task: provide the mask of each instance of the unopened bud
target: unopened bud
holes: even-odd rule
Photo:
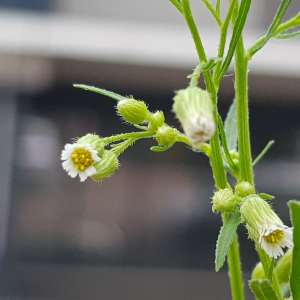
[[[105,150],[102,159],[97,163],[93,166],[96,168],[96,174],[90,177],[96,181],[99,181],[105,178],[109,177],[118,169],[119,165],[119,163],[117,155],[112,151]]]
[[[278,262],[275,269],[279,283],[280,284],[287,282],[289,282],[290,275],[291,269],[291,265],[293,253],[293,249],[288,249],[281,259]]]
[[[162,126],[164,125],[165,119],[164,115],[162,111],[157,111],[149,116],[148,117],[149,123],[148,130],[151,131],[155,131]]]
[[[242,197],[242,198],[250,195],[255,193],[255,190],[253,186],[248,182],[245,181],[238,183],[235,188],[235,193],[238,197]]]
[[[213,106],[211,98],[208,92],[203,90],[198,87],[190,87],[178,91],[176,96],[174,98],[173,111],[174,111],[182,126],[184,131],[192,146],[197,149],[200,149],[203,144],[211,139],[214,133],[216,128],[213,115]]]
[[[214,193],[214,195],[212,199],[213,207],[213,211],[228,212],[232,211],[236,211],[238,199],[237,198],[233,193],[231,189],[227,188],[218,191]]]
[[[144,122],[147,118],[148,112],[146,104],[142,101],[135,100],[135,99],[128,98],[122,100],[118,102],[117,107],[117,109],[120,115],[128,122],[134,124],[140,124]]]
[[[252,279],[264,279],[268,277],[265,274],[263,266],[261,262],[259,262],[255,267],[252,273],[251,278]]]
[[[162,146],[169,146],[174,144],[177,140],[178,135],[178,131],[176,129],[165,125],[165,126],[160,127],[157,131],[156,135],[156,139],[159,145]]]
[[[237,165],[238,167],[239,163],[239,153],[235,150],[230,150],[229,152],[232,159],[236,166]]]

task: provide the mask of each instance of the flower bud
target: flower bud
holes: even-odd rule
[[[120,115],[128,122],[134,124],[140,124],[144,122],[147,118],[148,112],[146,104],[142,101],[135,100],[130,98],[128,98],[120,101],[119,101],[117,105],[117,109]]]
[[[235,150],[230,150],[229,152],[232,159],[236,166],[237,165],[239,164],[239,153]]]
[[[235,195],[242,198],[250,195],[255,193],[255,190],[253,186],[248,182],[245,181],[238,183],[235,188]]]
[[[178,131],[174,128],[164,125],[158,129],[156,135],[156,139],[159,145],[162,146],[170,146],[174,144],[177,140],[178,135]]]
[[[236,211],[237,203],[238,199],[237,198],[233,193],[231,189],[227,188],[223,189],[222,189],[214,193],[214,195],[212,199],[213,207],[213,211],[228,212],[232,211]]]
[[[156,111],[155,113],[150,115],[149,118],[149,123],[148,130],[151,131],[155,131],[163,125],[165,121],[165,119],[164,115],[162,111]]]
[[[201,148],[202,144],[210,140],[214,133],[216,128],[213,115],[213,106],[211,98],[208,92],[203,90],[198,87],[190,87],[178,91],[176,96],[174,98],[173,111],[174,111],[182,126],[184,131],[192,146],[197,149]]]
[[[252,279],[264,279],[268,277],[265,274],[263,266],[261,262],[259,262],[255,267],[252,273],[251,278]]]
[[[101,158],[103,156],[105,144],[104,144],[99,136],[94,134],[86,134],[86,135],[78,139],[77,142],[78,145],[89,145],[94,149],[98,151],[98,156]]]
[[[96,181],[99,181],[107,177],[109,177],[118,169],[119,165],[119,163],[117,155],[112,151],[105,150],[102,159],[97,163],[93,166],[96,168],[96,174],[90,177]]]
[[[276,266],[275,272],[276,272],[279,283],[280,284],[287,282],[289,282],[290,273],[291,269],[291,265],[293,253],[293,249],[289,249],[284,255],[278,262]]]
[[[254,240],[256,244],[262,248],[270,257],[276,258],[284,254],[282,248],[286,247],[291,248],[293,245],[293,232],[292,228],[285,226],[277,214],[273,211],[268,203],[257,195],[252,195],[245,197],[242,204],[240,207],[240,211],[242,218],[246,223],[246,227],[248,231],[250,238]]]

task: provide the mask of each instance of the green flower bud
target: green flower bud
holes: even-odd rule
[[[208,92],[203,90],[198,87],[190,87],[178,91],[176,96],[174,98],[173,110],[180,122],[187,137],[194,148],[200,149],[203,144],[211,139],[215,131],[216,127],[213,115],[213,106],[211,98]]]
[[[162,126],[164,125],[165,119],[164,115],[162,111],[157,111],[153,114],[149,114],[148,119],[149,123],[148,130],[151,131],[155,131]]]
[[[214,193],[214,195],[212,199],[213,207],[213,211],[228,212],[232,211],[236,211],[238,198],[234,195],[231,189],[227,188],[225,188]]]
[[[120,101],[119,101],[117,105],[117,109],[120,115],[128,122],[134,124],[140,124],[144,122],[147,118],[148,112],[146,104],[142,101],[135,100],[133,99],[128,98]]]
[[[248,229],[249,237],[254,240],[256,244],[262,248],[270,257],[276,258],[284,254],[282,248],[286,247],[291,248],[293,245],[293,229],[286,226],[283,223],[276,213],[272,210],[269,204],[257,195],[252,195],[245,197],[242,204],[240,207],[240,211],[242,218],[246,223],[246,228]]]
[[[278,262],[275,269],[279,283],[280,284],[287,282],[289,282],[290,273],[291,269],[291,265],[293,252],[293,249],[289,249],[284,255]]]
[[[239,153],[235,150],[230,150],[229,152],[232,159],[236,166],[237,165],[238,167],[239,161]]]
[[[245,181],[238,183],[235,188],[235,194],[240,197],[245,197],[255,193],[255,190],[253,186],[248,182]]]
[[[107,177],[109,177],[118,169],[119,165],[119,163],[117,155],[112,151],[105,150],[102,158],[101,161],[97,162],[94,166],[96,169],[96,174],[90,177],[95,181],[99,181]]]
[[[156,139],[159,145],[162,146],[169,146],[174,144],[177,140],[178,135],[178,131],[174,128],[164,125],[158,129],[156,135]]]
[[[98,156],[101,158],[103,156],[105,144],[104,144],[99,136],[94,134],[86,134],[86,135],[78,139],[77,142],[78,145],[90,145],[93,149],[98,151]]]
[[[265,274],[263,266],[261,262],[259,262],[255,267],[252,273],[251,278],[252,279],[264,279],[268,277]]]

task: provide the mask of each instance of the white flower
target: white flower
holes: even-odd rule
[[[64,162],[62,164],[63,167],[68,173],[74,179],[78,174],[81,182],[85,181],[89,176],[96,174],[96,169],[94,166],[95,163],[100,161],[102,159],[97,155],[99,151],[93,149],[91,145],[74,143],[75,144],[66,144],[64,150],[62,151],[61,158]]]
[[[261,247],[270,257],[276,258],[284,254],[282,248],[288,247],[289,248],[293,247],[293,229],[283,224],[283,223],[276,213],[273,211],[268,203],[257,195],[250,195],[245,198],[240,208],[240,212],[243,219],[246,223],[246,228],[248,229],[249,237],[255,241],[257,245]]]
[[[206,142],[210,140],[213,135],[215,131],[215,123],[212,118],[201,113],[200,113],[196,116],[192,116],[189,120],[188,118],[184,124],[183,122],[183,129],[187,137],[193,146],[195,148],[200,149],[204,142]]]
[[[265,251],[270,257],[274,257],[275,259],[280,256],[284,254],[282,248],[286,247],[290,248],[293,247],[293,229],[286,226],[282,224],[283,225],[279,226],[273,225],[266,229],[261,229],[260,233],[259,244],[261,248],[265,250]]]

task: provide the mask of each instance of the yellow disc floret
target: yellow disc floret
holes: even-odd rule
[[[263,236],[264,240],[272,245],[272,247],[275,247],[275,244],[281,244],[281,240],[285,238],[284,232],[280,230],[276,230],[272,232],[267,236]]]
[[[91,152],[87,150],[84,148],[76,148],[71,156],[74,166],[76,170],[83,171],[90,167],[90,166],[94,164],[94,160],[93,160]]]

